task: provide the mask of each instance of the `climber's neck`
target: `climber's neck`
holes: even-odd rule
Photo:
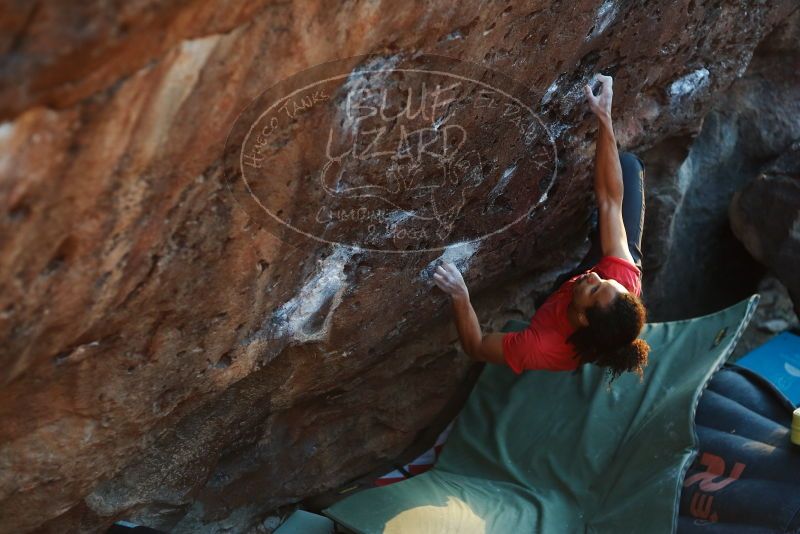
[[[567,317],[571,325],[577,330],[583,326],[579,320],[579,312],[575,307],[574,302],[570,301],[567,310]]]

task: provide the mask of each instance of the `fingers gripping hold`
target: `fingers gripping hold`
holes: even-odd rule
[[[592,112],[598,115],[602,114],[606,114],[610,115],[611,111],[611,105],[613,97],[613,79],[609,76],[597,73],[589,83],[584,86],[584,93],[587,99],[590,108]],[[600,91],[595,95],[591,85],[598,81],[601,85]]]
[[[436,267],[433,278],[436,285],[443,291],[452,297],[459,297],[468,295],[466,285],[460,272],[453,263],[446,262]]]

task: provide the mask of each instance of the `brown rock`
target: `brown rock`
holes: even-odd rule
[[[277,507],[336,486],[400,452],[435,415],[463,377],[468,363],[456,349],[448,302],[425,274],[442,251],[400,255],[361,251],[309,241],[303,246],[260,229],[227,193],[223,168],[225,139],[240,112],[268,87],[312,65],[359,54],[408,58],[421,51],[467,60],[510,75],[529,88],[536,110],[552,131],[558,151],[558,177],[539,211],[459,257],[473,296],[514,280],[540,291],[552,281],[554,271],[576,265],[587,234],[595,126],[582,103],[581,88],[595,71],[614,74],[616,123],[620,145],[633,151],[694,130],[715,95],[745,70],[756,43],[795,7],[791,0],[748,4],[656,1],[642,8],[619,8],[610,2],[422,3],[400,9],[397,3],[226,3],[209,2],[128,2],[119,12],[110,6],[5,2],[0,12],[2,63],[0,76],[0,216],[0,531],[100,531],[122,517],[176,532],[245,530]],[[286,214],[303,212],[309,201],[300,190],[279,199]],[[526,182],[512,179],[506,198],[532,198]],[[510,160],[520,149],[500,144],[496,158]],[[477,312],[488,319],[499,308],[485,304]],[[298,162],[311,147],[298,144]]]

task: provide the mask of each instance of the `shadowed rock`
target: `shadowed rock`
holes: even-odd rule
[[[0,532],[99,532],[119,518],[177,532],[245,531],[274,509],[339,485],[401,452],[439,411],[463,378],[469,363],[456,347],[449,304],[431,282],[429,264],[445,253],[460,261],[480,316],[491,323],[531,314],[530,299],[578,262],[586,248],[596,127],[583,102],[582,87],[596,71],[614,74],[616,132],[622,148],[640,151],[696,130],[715,97],[745,71],[757,43],[796,7],[792,0],[758,3],[657,0],[641,7],[596,1],[523,3],[429,2],[407,8],[395,2],[322,3],[130,1],[117,12],[111,5],[2,2],[0,17],[0,172]],[[309,241],[302,247],[256,226],[227,192],[223,169],[224,142],[240,111],[268,88],[299,71],[327,61],[367,53],[386,58],[420,51],[466,60],[512,76],[531,91],[528,102],[545,121],[558,149],[557,178],[541,210],[475,246],[406,254],[383,254]],[[483,184],[494,195],[486,213],[501,213],[516,202],[537,201],[518,166],[505,183]],[[291,189],[305,177],[287,172],[288,187],[274,200],[285,215],[302,213],[309,201],[302,189]],[[515,165],[520,148],[498,144],[498,174]],[[295,146],[300,161],[310,146]],[[456,217],[447,224],[473,224]]]
[[[730,223],[734,233],[752,255],[769,269],[787,288],[794,304],[795,312],[800,315],[800,238],[800,143],[796,143],[755,179],[734,195],[730,208]]]

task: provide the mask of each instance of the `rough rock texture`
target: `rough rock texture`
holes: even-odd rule
[[[420,2],[399,8],[397,2],[300,3],[197,1],[127,2],[117,10],[107,4],[5,2],[0,17],[0,191],[0,531],[101,531],[115,519],[126,518],[177,532],[246,530],[279,506],[338,485],[403,449],[444,403],[464,375],[467,363],[455,347],[448,303],[423,273],[440,252],[388,255],[308,242],[304,248],[290,245],[253,224],[225,191],[221,162],[225,138],[239,111],[273,83],[320,62],[365,53],[389,56],[424,51],[468,60],[510,74],[530,88],[534,105],[552,129],[559,151],[558,179],[541,211],[458,257],[482,318],[529,314],[529,295],[547,287],[558,273],[575,265],[586,247],[595,125],[580,102],[582,86],[596,70],[615,75],[616,130],[622,148],[640,151],[695,131],[716,97],[744,72],[759,41],[796,8],[795,1],[652,1],[645,6],[607,1],[478,3]],[[302,331],[274,327],[275,311],[322,291],[337,295],[316,308],[304,309]],[[304,203],[303,195],[285,198],[287,212]]]
[[[753,317],[737,344],[731,356],[731,360],[735,361],[768,341],[781,332],[788,331],[800,334],[800,321],[794,310],[793,303],[785,286],[773,276],[767,275],[759,284],[757,290],[760,296],[759,304]]]
[[[699,133],[669,137],[641,155],[647,166],[647,207],[643,245],[646,298],[652,320],[669,320],[709,313],[733,303],[755,291],[764,270],[747,252],[731,231],[728,219],[728,207],[734,193],[757,175],[762,168],[800,138],[800,13],[795,12],[759,45],[746,72],[726,90],[717,94],[712,109],[704,118]]]
[[[730,220],[733,231],[754,258],[768,267],[773,274],[786,286],[794,304],[796,313],[800,313],[800,222],[800,141],[780,157],[755,179],[734,195],[730,208]]]

